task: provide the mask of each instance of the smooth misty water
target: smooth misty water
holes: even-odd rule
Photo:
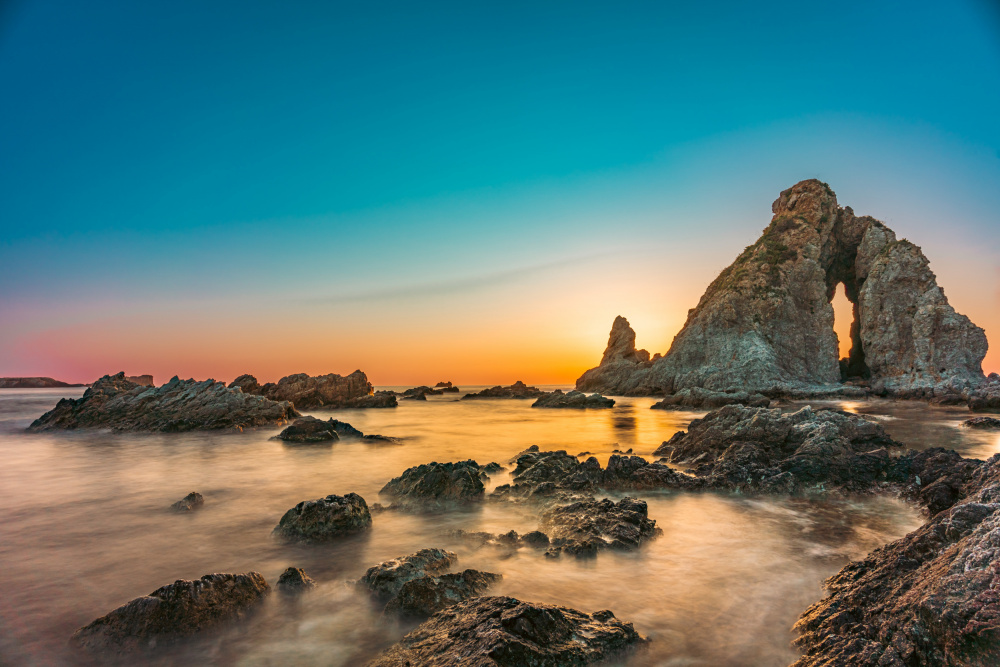
[[[461,565],[502,573],[505,579],[493,592],[590,611],[609,608],[653,640],[647,649],[628,658],[627,665],[785,665],[794,659],[790,628],[805,607],[823,596],[821,582],[851,560],[915,528],[923,520],[913,508],[890,499],[823,501],[745,498],[714,494],[642,493],[664,534],[633,553],[602,552],[595,560],[546,559],[537,551],[506,552],[490,547],[476,549],[445,536],[450,529],[528,532],[538,525],[530,509],[488,502],[466,511],[435,515],[377,514],[370,533],[326,546],[288,546],[273,542],[269,533],[285,510],[302,500],[354,491],[375,503],[380,486],[410,466],[435,460],[505,461],[529,445],[595,453],[604,463],[615,447],[645,456],[697,414],[648,410],[654,399],[625,398],[612,410],[587,412],[531,409],[528,401],[456,402],[456,396],[430,397],[427,402],[403,401],[396,410],[336,411],[336,415],[366,432],[406,437],[400,446],[340,442],[330,447],[291,447],[269,439],[279,428],[236,434],[115,435],[107,433],[25,434],[24,427],[63,396],[78,396],[83,390],[0,390],[0,664],[27,665],[81,662],[65,643],[75,629],[129,600],[180,578],[196,578],[206,573],[260,571],[272,584],[288,565],[303,567],[320,585],[296,601],[273,594],[247,621],[204,635],[161,655],[160,663],[266,665],[356,665],[393,643],[415,625],[382,618],[367,596],[345,583],[380,561],[429,546],[457,551]],[[942,445],[981,458],[1000,450],[1000,435],[968,432],[956,426],[969,413],[956,408],[931,409],[918,403],[852,402],[841,406],[880,417],[891,434],[915,447]],[[174,514],[167,507],[193,489],[205,494],[206,507],[191,514]],[[500,473],[490,485],[509,479]]]

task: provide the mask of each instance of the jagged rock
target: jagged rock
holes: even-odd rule
[[[481,501],[485,492],[485,488],[479,476],[479,466],[474,460],[453,463],[436,463],[424,464],[407,469],[402,475],[391,480],[380,490],[380,494],[391,497],[396,504],[405,506],[438,507],[447,505]]]
[[[277,588],[283,592],[288,593],[296,593],[308,588],[316,587],[315,581],[307,575],[302,569],[293,567],[288,567],[280,576],[277,582]]]
[[[451,606],[437,613],[370,663],[369,667],[401,667],[414,665],[441,667],[463,664],[474,664],[480,667],[501,667],[583,665],[605,661],[645,642],[630,623],[619,621],[610,610],[588,614],[564,607],[525,602],[509,597],[477,597]]]
[[[364,372],[357,370],[347,376],[332,374],[313,376],[303,373],[285,376],[276,383],[268,383],[261,386],[253,375],[242,375],[230,384],[230,388],[239,387],[244,393],[261,395],[276,401],[290,401],[299,409],[330,408],[347,408],[396,407],[396,399],[393,392],[377,392],[373,394],[373,388]]]
[[[444,572],[456,564],[458,559],[455,553],[441,549],[428,548],[412,554],[385,561],[368,569],[358,583],[368,588],[373,592],[386,597],[397,595],[406,583],[417,578]]]
[[[537,388],[525,385],[522,381],[518,380],[513,384],[507,387],[498,385],[491,388],[485,389],[477,393],[471,393],[463,396],[461,400],[488,398],[523,399],[537,398],[547,393]]]
[[[290,540],[306,542],[322,542],[370,529],[372,521],[370,512],[364,499],[356,493],[350,493],[344,496],[332,495],[320,499],[301,502],[285,513],[273,532],[277,536]]]
[[[808,608],[794,628],[801,633],[795,643],[806,653],[793,667],[824,667],[828,665],[959,665],[980,666],[1000,664],[1000,558],[1000,454],[977,468],[964,501],[936,515],[928,524],[896,541],[878,549],[860,561],[849,564],[827,582],[830,596]]]
[[[774,218],[757,242],[747,248],[709,286],[664,357],[653,360],[634,348],[634,333],[623,317],[616,318],[602,364],[580,376],[576,389],[618,395],[669,394],[694,386],[717,391],[750,391],[776,396],[791,392],[803,394],[829,391],[845,378],[869,379],[872,392],[911,398],[925,398],[974,390],[984,382],[981,366],[987,348],[986,333],[949,305],[920,248],[902,239],[872,217],[856,217],[850,208],[841,208],[829,186],[816,180],[805,180],[782,192],[772,207]],[[855,307],[851,355],[840,363],[831,301],[840,282]]]
[[[479,468],[484,472],[488,474],[494,474],[500,472],[502,472],[506,469],[497,462],[491,462]]]
[[[540,531],[535,530],[523,535],[520,539],[521,543],[529,547],[538,548],[547,547],[550,542],[548,535]]]
[[[654,537],[661,532],[656,526],[655,520],[648,519],[647,502],[627,497],[616,503],[609,499],[581,501],[549,510],[542,514],[542,524],[550,527],[550,539],[554,546],[560,546],[562,550],[580,556],[590,556],[605,548],[628,550],[637,548],[641,543]]]
[[[977,429],[1000,429],[1000,419],[989,417],[977,417],[964,421],[962,424],[963,427]]]
[[[531,407],[550,408],[573,408],[577,409],[600,408],[612,408],[616,402],[612,399],[606,398],[596,393],[588,395],[578,391],[572,391],[565,393],[558,389],[550,393],[542,396],[535,401]]]
[[[191,492],[182,499],[172,504],[170,507],[176,511],[192,511],[201,508],[204,504],[204,497],[199,492]]]
[[[334,424],[311,416],[306,416],[296,420],[293,424],[281,431],[275,438],[288,442],[299,443],[331,443],[340,439]]]
[[[270,589],[262,575],[255,571],[243,574],[211,574],[194,581],[180,580],[131,601],[76,631],[71,639],[71,644],[92,651],[125,654],[150,648],[193,634],[227,620],[238,618],[263,599]]]
[[[467,569],[460,573],[444,574],[433,576],[422,576],[406,582],[400,589],[398,594],[387,603],[384,612],[429,616],[458,602],[483,594],[493,585],[502,580],[503,575],[471,569]]]
[[[770,399],[760,393],[736,392],[717,392],[695,387],[682,390],[661,400],[651,406],[651,409],[703,409],[712,410],[726,405],[737,404],[752,407],[769,407]]]
[[[453,388],[453,383],[450,381],[441,381],[436,384],[434,388],[445,389],[445,388],[449,389]]]
[[[277,402],[258,396],[247,395],[213,380],[202,381],[173,379],[159,388],[143,386],[127,381],[123,373],[103,377],[86,390],[80,399],[61,399],[54,409],[39,417],[28,427],[29,431],[88,428],[109,428],[115,431],[144,431],[177,432],[197,430],[234,429],[279,424],[300,416],[289,402]]]

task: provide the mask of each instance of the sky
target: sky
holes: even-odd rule
[[[940,2],[422,2],[77,2],[6,0],[0,2],[0,376],[45,375],[83,383],[112,372],[229,380],[246,371],[267,382],[295,372],[345,374],[361,367],[376,385],[456,383],[569,383],[599,361],[613,320],[619,313],[631,320],[640,347],[663,353],[709,282],[767,227],[778,192],[807,177],[824,179],[856,213],[873,215],[922,248],[953,306],[984,328],[993,342],[983,368],[1000,372],[1000,4],[992,0]],[[846,332],[849,316],[838,310],[837,329]]]

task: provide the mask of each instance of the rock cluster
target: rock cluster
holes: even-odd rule
[[[615,404],[614,399],[606,398],[597,393],[589,395],[578,391],[572,391],[565,393],[558,389],[540,397],[532,404],[532,408],[569,408],[578,409],[601,408],[612,408]]]
[[[713,410],[728,405],[737,404],[752,407],[769,407],[770,399],[762,394],[742,391],[728,392],[718,392],[694,387],[681,390],[652,405],[651,409],[671,410],[678,409]]]
[[[518,380],[513,384],[506,387],[498,385],[478,392],[464,395],[461,400],[492,398],[517,399],[528,399],[540,397],[547,393],[535,387],[525,385],[522,381]]]
[[[461,390],[450,381],[443,381],[439,382],[435,385],[435,389],[439,389],[443,393],[457,393]]]
[[[171,508],[176,511],[186,512],[195,510],[204,506],[204,497],[199,492],[190,492],[187,496],[171,505]]]
[[[322,542],[368,530],[372,523],[370,511],[364,499],[356,493],[350,493],[344,496],[332,495],[314,500],[300,502],[284,514],[273,531],[274,535],[291,541],[310,542]]]
[[[551,546],[547,555],[555,555],[561,551],[580,557],[592,556],[602,549],[632,550],[660,533],[655,521],[648,519],[647,502],[627,497],[616,503],[609,499],[581,501],[549,510],[542,515],[543,525],[548,527]]]
[[[359,582],[377,594],[388,597],[395,596],[406,582],[431,574],[445,572],[457,563],[457,556],[454,552],[433,548],[426,548],[412,554],[385,561],[369,568]]]
[[[962,426],[967,428],[988,430],[993,429],[1000,429],[1000,419],[989,417],[976,417],[963,422]]]
[[[263,599],[270,589],[263,576],[255,571],[243,574],[211,574],[194,581],[180,580],[131,601],[76,631],[70,641],[75,646],[96,652],[125,654],[149,648],[190,635],[230,619],[238,618]]]
[[[373,434],[367,435],[347,422],[334,419],[322,420],[308,415],[297,420],[291,425],[279,433],[275,438],[286,442],[310,444],[315,443],[331,443],[342,439],[360,439],[372,442],[398,443],[398,438]]]
[[[619,395],[669,395],[686,388],[698,387],[715,391],[749,391],[771,395],[825,393],[847,378],[866,382],[875,394],[927,399],[955,393],[969,399],[984,382],[981,365],[987,349],[986,333],[950,306],[919,247],[898,238],[883,223],[839,206],[831,188],[816,180],[806,180],[782,192],[772,207],[774,217],[759,239],[749,247],[711,283],[664,356],[651,358],[645,350],[635,350],[635,333],[623,317],[616,318],[601,365],[582,374],[576,389]],[[840,283],[855,307],[850,356],[839,361],[831,301]],[[993,396],[976,397],[977,404],[992,405]],[[995,403],[1000,408],[1000,386]]]
[[[346,376],[332,374],[313,376],[303,373],[295,374],[283,377],[276,383],[259,384],[253,375],[241,375],[230,384],[229,388],[238,388],[246,394],[259,395],[278,401],[290,401],[299,409],[332,408],[371,408],[396,407],[397,401],[393,392],[373,392],[373,388],[364,372],[358,370]]]
[[[525,602],[509,597],[477,597],[451,606],[437,613],[369,664],[373,667],[402,667],[408,665],[439,667],[462,664],[510,667],[526,665],[583,665],[606,661],[643,643],[645,639],[636,632],[631,623],[619,621],[610,610],[588,614],[564,607]]]
[[[424,464],[407,469],[402,475],[391,480],[380,490],[380,494],[391,498],[396,506],[424,509],[437,509],[482,500],[486,490],[480,476],[480,467],[474,460],[468,460],[463,462],[436,463]]]
[[[194,430],[235,429],[280,424],[299,416],[289,401],[276,402],[260,396],[249,395],[212,380],[199,381],[174,378],[160,387],[146,387],[127,381],[123,373],[103,377],[86,390],[80,399],[61,399],[55,408],[35,420],[27,429],[33,431],[87,428],[107,428],[117,431],[144,431],[177,432]]]

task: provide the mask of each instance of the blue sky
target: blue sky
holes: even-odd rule
[[[243,331],[268,313],[298,321],[339,350],[327,366],[377,364],[376,349],[334,323],[348,318],[362,329],[392,330],[419,350],[436,340],[432,323],[446,321],[471,336],[509,320],[546,333],[543,346],[591,348],[596,362],[613,315],[630,308],[652,350],[665,350],[684,313],[714,274],[766,226],[773,197],[801,178],[823,177],[854,210],[878,216],[925,248],[953,302],[991,332],[1000,286],[1000,11],[984,0],[950,2],[742,3],[316,3],[60,2],[12,0],[0,12],[0,296],[0,374],[94,371],[54,360],[38,339],[63,348],[75,332],[107,321],[132,342],[183,321],[185,334],[235,321]],[[223,376],[245,360],[218,355],[188,363],[189,347],[156,351],[165,364]],[[562,299],[568,289],[577,309],[546,308],[544,297]],[[93,363],[115,365],[114,344]],[[526,334],[509,353],[531,346]],[[144,364],[138,345],[129,363]]]

